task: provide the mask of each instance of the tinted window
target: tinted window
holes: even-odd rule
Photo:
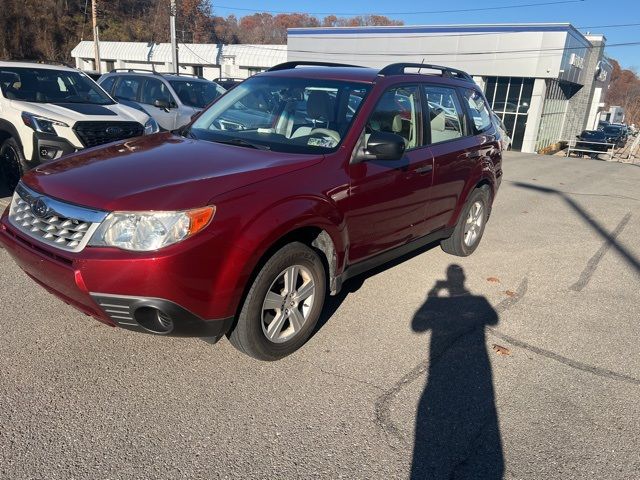
[[[407,149],[415,148],[423,145],[420,100],[418,86],[403,86],[388,90],[382,96],[371,115],[367,124],[367,133],[378,131],[393,133],[399,135],[404,138]]]
[[[489,110],[483,97],[475,89],[464,89],[464,95],[469,107],[469,112],[470,114],[477,132],[482,132],[488,129],[491,125],[491,119]]]
[[[605,132],[603,133],[616,135],[622,132],[620,127],[610,126],[606,126],[603,131]]]
[[[73,71],[19,67],[1,67],[0,72],[0,88],[4,96],[10,99],[41,103],[84,103],[104,105],[114,103],[92,80],[82,73]]]
[[[212,82],[193,80],[172,80],[169,82],[183,104],[197,108],[203,108],[212,102],[226,91],[222,87]]]
[[[455,90],[451,88],[436,86],[425,86],[424,90],[429,110],[429,126],[431,134],[431,143],[438,143],[455,139],[464,136],[462,117],[462,110]]]
[[[140,98],[140,102],[146,104],[153,105],[156,100],[164,101],[169,104],[175,103],[166,85],[160,80],[152,78],[145,79],[145,81]]]
[[[115,91],[114,96],[120,99],[136,101],[138,97],[138,92],[142,79],[135,77],[121,77],[117,83]]]
[[[101,87],[110,93],[112,89],[116,79],[116,77],[112,76],[111,77],[107,77],[99,83]]]

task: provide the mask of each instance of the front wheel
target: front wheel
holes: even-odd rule
[[[488,187],[484,186],[474,190],[471,194],[465,206],[460,215],[457,223],[451,236],[441,241],[441,249],[447,253],[458,256],[467,256],[474,252],[478,245],[482,237],[489,214],[489,203],[490,193]]]
[[[234,347],[246,354],[261,360],[276,360],[291,354],[305,343],[312,333],[322,312],[326,291],[326,275],[324,266],[318,254],[314,250],[299,242],[294,242],[283,247],[270,258],[261,269],[248,292],[234,328],[227,336]]]
[[[3,181],[10,191],[14,190],[18,184],[21,177],[28,169],[21,147],[12,137],[3,142],[0,148],[0,181]]]

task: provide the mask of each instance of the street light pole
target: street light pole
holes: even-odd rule
[[[95,66],[97,73],[101,73],[101,65],[99,43],[99,28],[97,22],[97,0],[92,0],[92,18],[93,30],[94,48]]]
[[[178,54],[178,48],[176,36],[176,15],[177,11],[176,4],[176,0],[171,0],[170,13],[170,32],[171,38],[172,60],[174,73],[179,73]]]

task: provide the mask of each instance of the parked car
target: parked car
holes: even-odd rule
[[[145,112],[156,120],[162,130],[175,130],[189,123],[193,117],[226,91],[222,86],[201,77],[160,73],[151,71],[142,71],[130,69],[117,69],[100,77],[99,84],[119,101]]]
[[[575,147],[576,150],[589,150],[589,152],[585,151],[575,151],[576,155],[580,157],[584,156],[585,154],[595,158],[599,157],[597,152],[607,153],[612,146],[608,141],[608,139],[604,131],[598,130],[584,130],[580,135],[576,136],[577,140]]]
[[[424,68],[422,64],[395,64],[378,69],[290,62],[247,80],[213,104],[178,134],[167,132],[74,155],[25,174],[0,222],[0,243],[28,275],[69,304],[107,324],[143,332],[217,337],[226,334],[234,347],[258,359],[275,360],[296,351],[310,337],[321,314],[327,294],[337,295],[345,280],[423,246],[439,241],[443,251],[459,256],[471,255],[479,245],[502,177],[502,159],[498,133],[481,90],[467,73],[445,67],[428,66],[442,75],[405,74],[405,69]],[[269,127],[254,127],[252,121],[235,130],[223,129],[219,121],[240,103],[270,117]],[[446,122],[447,112],[429,106],[437,101],[453,109],[460,122]],[[356,110],[348,117],[348,106]]]
[[[492,111],[492,119],[496,127],[500,134],[500,140],[502,148],[505,151],[511,150],[512,144],[512,140],[509,133],[506,128],[502,120]]]
[[[625,145],[628,137],[626,129],[621,125],[610,124],[604,127],[602,131],[603,131],[607,139],[607,142],[610,143],[615,144],[616,148],[623,148]]]
[[[118,103],[84,73],[69,67],[20,62],[0,62],[0,173],[8,187],[12,189],[16,186],[21,175],[29,169],[42,163],[57,159],[66,154],[82,149],[159,131],[156,122],[145,113]]]
[[[245,79],[226,77],[222,77],[215,79],[215,82],[220,85],[227,90],[230,90],[234,88],[245,80]]]

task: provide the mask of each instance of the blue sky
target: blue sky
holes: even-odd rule
[[[401,12],[387,15],[392,18],[403,20],[408,25],[433,24],[472,23],[568,22],[578,27],[640,23],[640,0],[614,0],[610,2],[611,9],[601,0],[568,0],[567,3],[495,10],[478,11],[472,9],[552,2],[556,0],[485,0],[481,3],[476,0],[458,0],[454,2],[417,2],[413,1],[395,2],[388,0],[326,0],[322,2],[294,0],[213,0],[212,4],[216,15],[226,16],[232,13],[239,17],[253,12],[274,11],[299,12],[323,12],[319,17],[325,16],[325,12],[343,16],[350,13],[355,14]],[[636,26],[589,28],[590,33],[601,33],[607,36],[607,44],[630,42],[640,42],[640,25]],[[639,45],[607,48],[607,55],[616,59],[626,68],[633,67],[640,71],[640,43]],[[456,10],[470,9],[466,12],[401,14],[403,12]],[[584,34],[588,29],[580,29]]]

